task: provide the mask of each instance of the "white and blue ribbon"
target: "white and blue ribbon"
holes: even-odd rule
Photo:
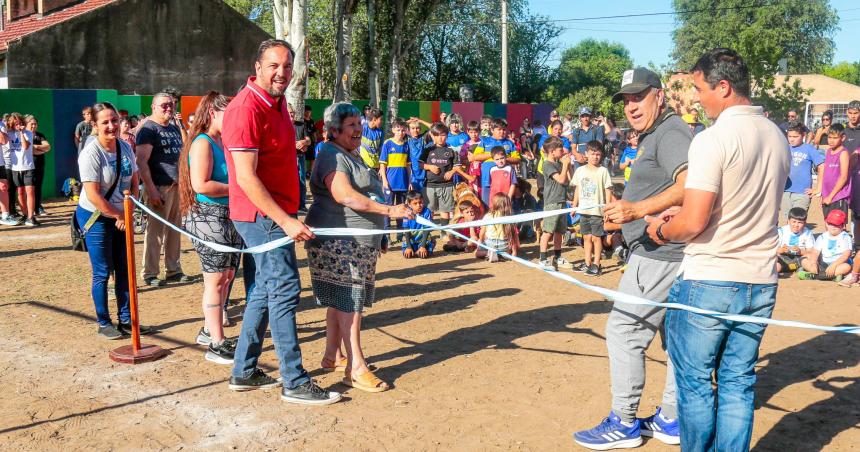
[[[721,313],[676,303],[662,303],[649,300],[640,297],[585,283],[571,276],[495,249],[456,232],[455,229],[461,229],[501,224],[516,224],[575,212],[583,208],[567,208],[549,211],[535,212],[441,226],[417,215],[415,220],[426,228],[421,230],[443,230],[486,250],[494,252],[521,265],[543,271],[551,276],[573,284],[581,288],[600,294],[612,301],[626,304],[650,306],[660,308],[683,310],[728,321],[780,326],[841,333],[860,334],[860,326],[824,326],[803,322],[773,319],[746,315]],[[203,240],[167,221],[132,196],[132,201],[152,218],[158,220],[172,229],[216,251],[228,253],[262,253],[294,242],[292,238],[286,237],[246,249],[238,249],[214,242]],[[391,230],[348,228],[311,228],[314,234],[320,236],[367,236],[406,232],[412,230],[395,229]]]

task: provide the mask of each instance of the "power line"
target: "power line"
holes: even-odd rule
[[[673,30],[665,31],[643,30],[629,30],[607,29],[577,28],[579,27],[563,27],[562,30],[586,31],[599,32],[626,33],[653,34],[671,34]]]
[[[519,21],[507,20],[508,25],[527,24],[539,23],[538,24],[561,22],[585,21],[611,19],[641,17],[648,17],[669,15],[690,14],[704,12],[716,12],[737,10],[754,9],[774,6],[780,2],[774,1],[770,2],[764,2],[743,6],[708,8],[694,9],[679,11],[646,13],[615,15],[586,17],[562,19],[540,19]],[[459,24],[468,25],[488,25],[499,24],[501,21],[493,20],[494,21],[476,22],[459,22]],[[427,26],[440,26],[449,25],[449,23],[428,23]]]

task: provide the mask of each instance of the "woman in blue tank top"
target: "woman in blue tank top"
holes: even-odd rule
[[[229,218],[227,165],[221,142],[221,130],[223,114],[229,102],[229,98],[211,90],[200,102],[195,113],[195,119],[188,136],[193,138],[185,143],[180,157],[179,180],[180,202],[184,229],[201,239],[233,247],[243,247],[243,242]],[[221,364],[232,364],[235,345],[235,340],[225,338],[223,329],[224,319],[224,305],[239,262],[239,254],[218,252],[193,239],[192,243],[201,261],[204,283],[202,302],[204,324],[197,336],[197,343],[208,346],[205,359]]]

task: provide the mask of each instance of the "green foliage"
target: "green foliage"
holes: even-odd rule
[[[622,103],[611,103],[611,94],[606,86],[592,86],[581,89],[576,92],[565,97],[558,105],[557,109],[561,115],[570,114],[576,117],[579,109],[583,106],[590,107],[594,112],[599,111],[617,120],[624,118]]]
[[[777,72],[779,59],[787,58],[790,73],[805,73],[816,72],[831,61],[834,54],[833,35],[838,25],[838,16],[827,0],[794,0],[762,2],[760,6],[751,7],[750,0],[673,0],[674,10],[679,11],[710,9],[709,11],[677,14],[678,25],[673,33],[674,43],[673,57],[678,70],[689,70],[704,52],[717,47],[727,47],[735,50],[747,61],[754,83],[761,88]],[[737,9],[714,11],[714,8],[741,7]]]
[[[795,109],[802,110],[810,94],[815,90],[811,89],[806,89],[801,86],[800,79],[791,79],[791,77],[786,77],[780,86],[776,86],[772,78],[762,87],[761,94],[755,99],[755,103],[762,106],[771,113],[771,118],[783,118],[789,109]]]
[[[274,29],[273,9],[272,0],[224,0],[224,2],[236,10],[240,13],[254,22],[262,29],[272,36],[275,34]]]
[[[634,67],[628,51],[622,44],[590,39],[581,40],[576,46],[563,50],[556,80],[557,94],[563,96],[578,92],[587,87],[602,86],[608,93],[618,89],[622,73],[626,70]]]
[[[852,63],[843,61],[824,69],[823,74],[842,81],[856,85],[860,85],[860,61]]]

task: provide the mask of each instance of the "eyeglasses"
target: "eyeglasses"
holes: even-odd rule
[[[822,117],[822,121],[831,121],[832,119],[828,117]]]
[[[156,105],[162,109],[163,110],[165,110],[176,107],[174,103],[163,103],[159,105]]]

